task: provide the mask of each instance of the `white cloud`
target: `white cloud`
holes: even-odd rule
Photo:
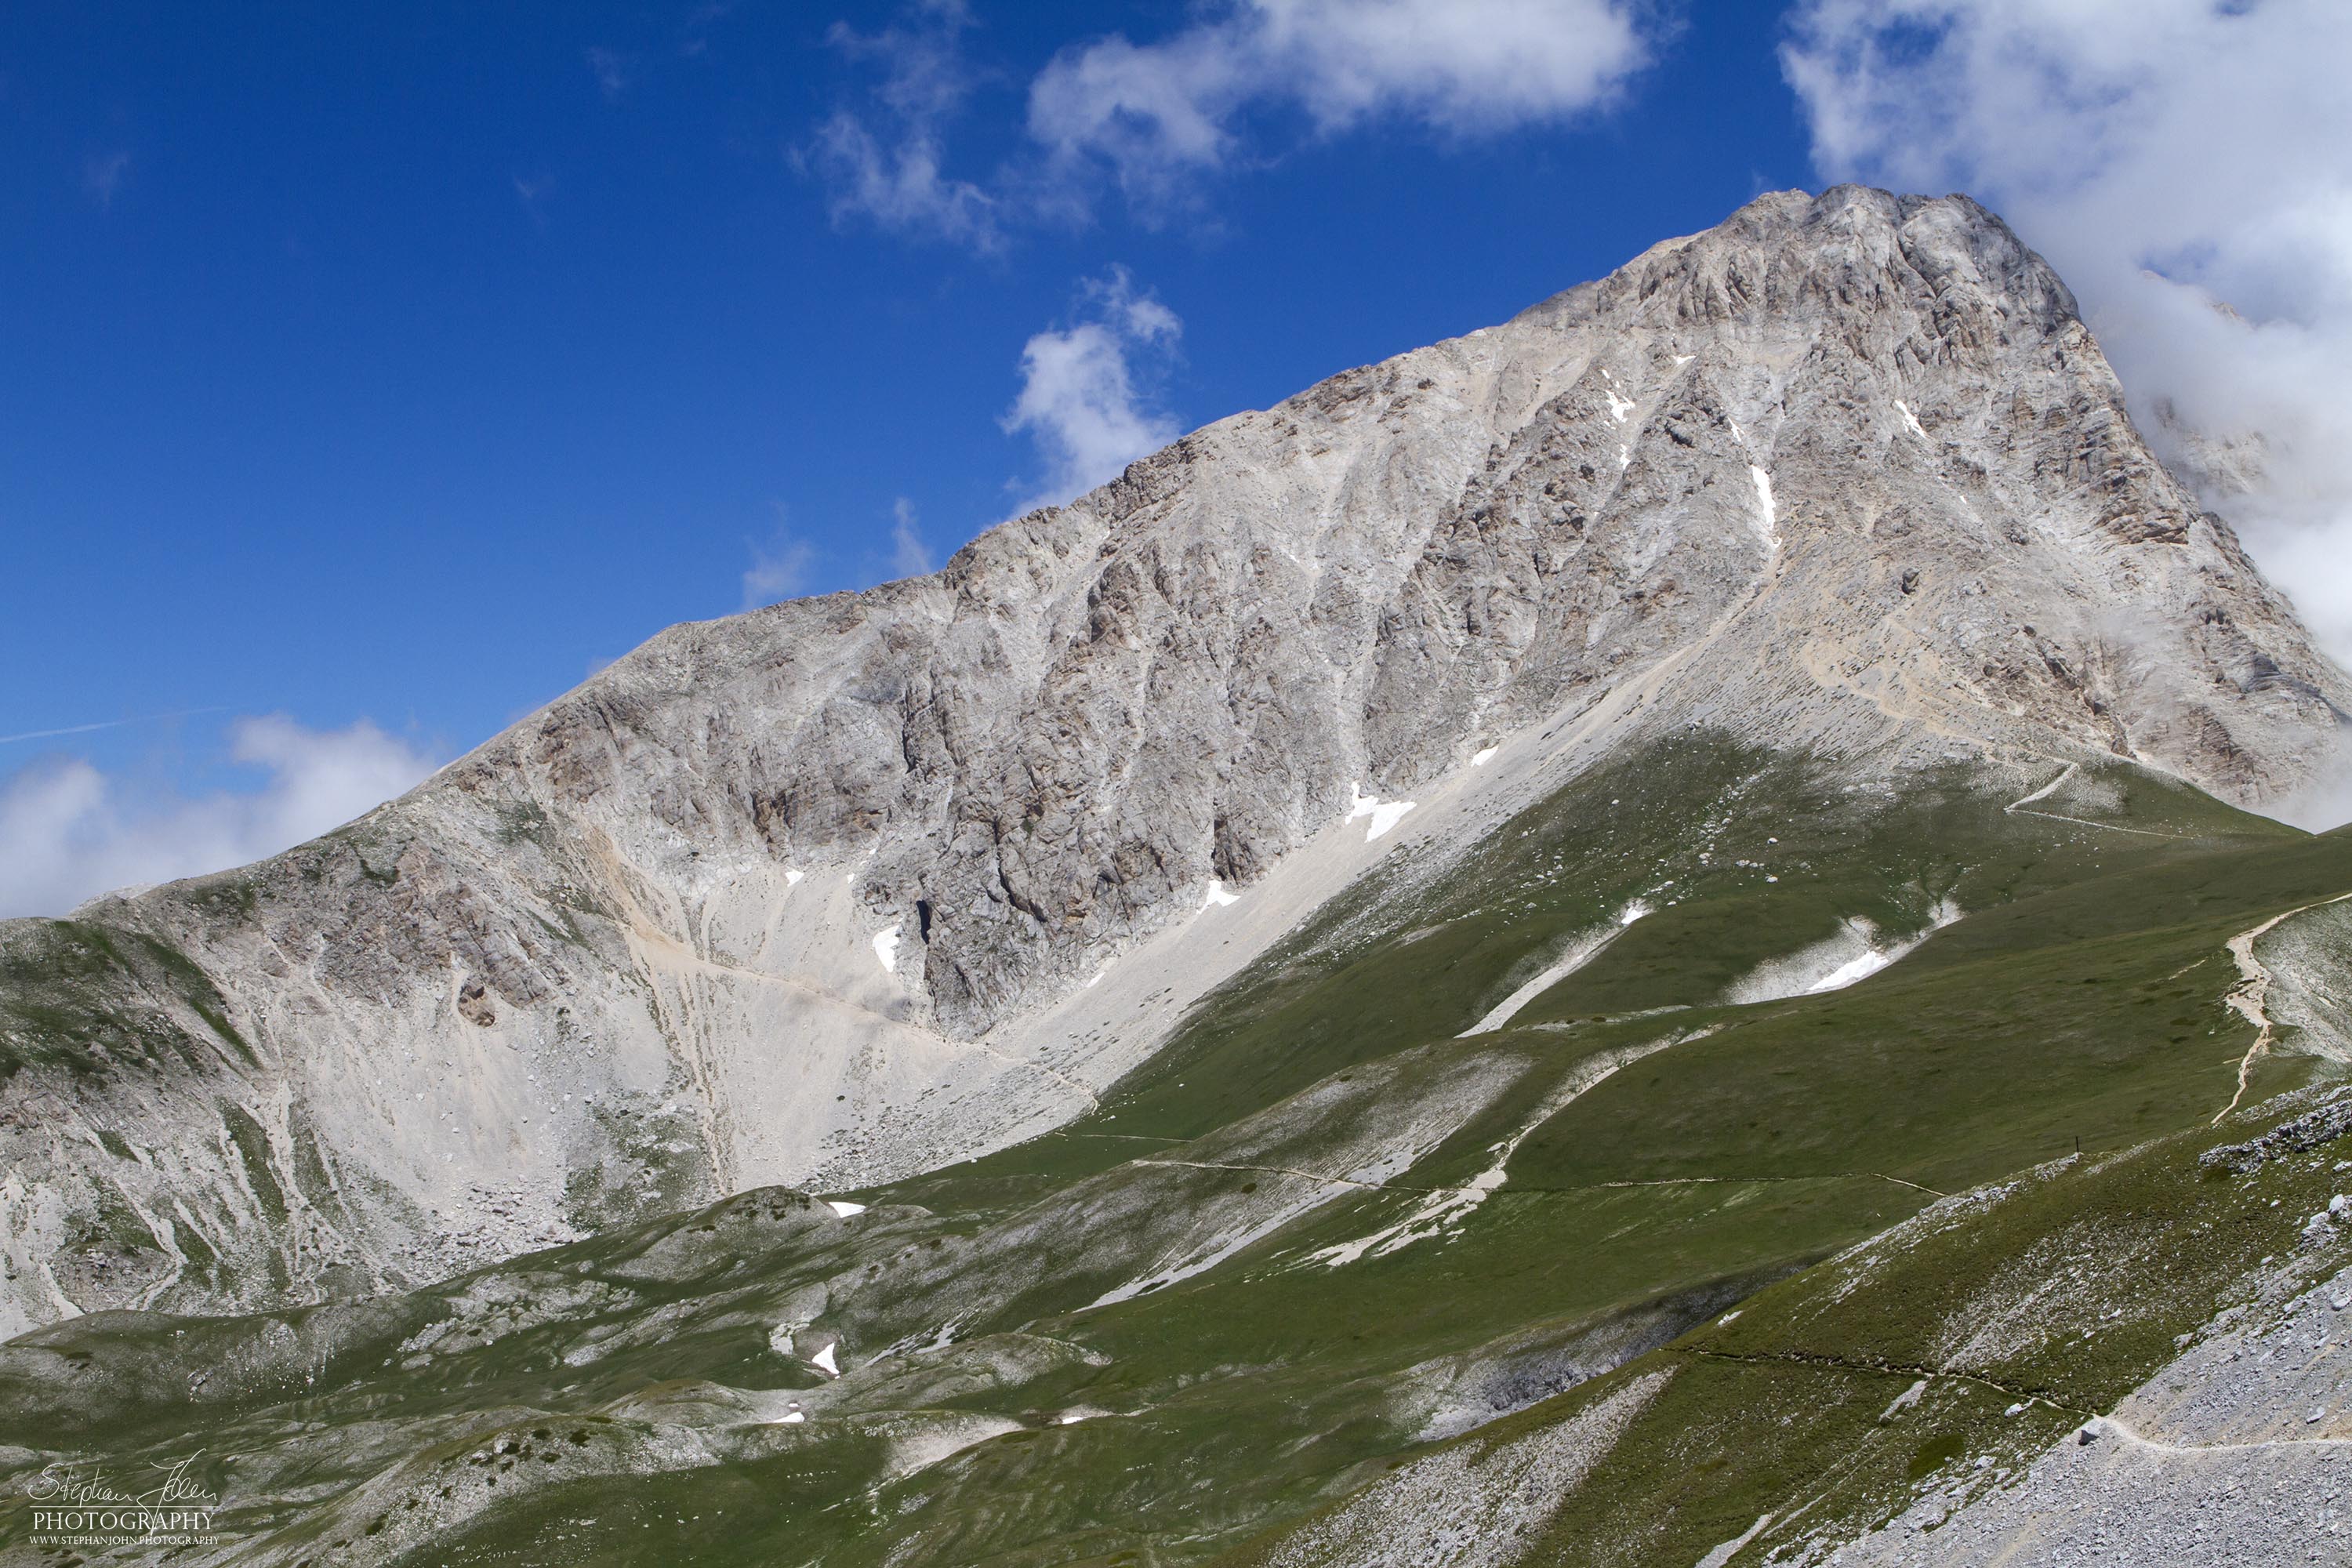
[[[1031,86],[1028,114],[1030,134],[1063,164],[1100,160],[1131,197],[1162,200],[1188,177],[1224,166],[1242,150],[1242,119],[1252,107],[1297,107],[1328,135],[1381,115],[1417,121],[1447,134],[1470,135],[1561,121],[1605,104],[1649,57],[1631,0],[1241,0],[1159,42],[1139,46],[1118,35],[1059,55]]]
[[[433,771],[434,758],[362,721],[341,731],[313,731],[282,716],[239,719],[230,729],[231,760],[267,771],[267,782],[256,792],[141,798],[82,758],[36,762],[0,784],[0,917],[62,913],[88,897],[120,888],[172,880],[249,863],[328,831],[409,788]]]
[[[2072,283],[2132,396],[2144,429],[2175,458],[2183,448],[2157,416],[2168,404],[2186,426],[2260,456],[2264,473],[2249,494],[2211,496],[2340,661],[2352,657],[2352,101],[2340,79],[2352,52],[2352,5],[2319,0],[1810,0],[1795,13],[1783,66],[1811,120],[1816,161],[1826,174],[1929,192],[1963,187],[2001,210]]]
[[[1250,119],[1260,110],[1304,114],[1318,134],[1331,135],[1379,116],[1416,121],[1447,136],[1470,136],[1562,121],[1606,105],[1649,58],[1644,0],[1223,0],[1167,37],[1139,44],[1118,34],[1063,50],[1027,85],[1025,121],[1030,149],[981,183],[945,174],[945,128],[982,79],[962,48],[971,18],[961,0],[918,0],[902,24],[868,36],[836,26],[831,42],[852,58],[880,63],[885,75],[868,107],[826,120],[799,159],[831,187],[833,215],[995,250],[1019,223],[1080,220],[1106,174],[1147,216],[1188,195],[1199,178],[1252,161]]]
[[[1137,388],[1129,357],[1134,350],[1166,355],[1181,333],[1181,321],[1150,293],[1138,293],[1127,270],[1117,268],[1082,286],[1082,319],[1066,329],[1044,331],[1028,339],[1022,356],[1023,391],[1003,421],[1005,430],[1029,434],[1045,463],[1044,478],[1017,510],[1064,502],[1115,477],[1130,462],[1170,443],[1179,432],[1173,419],[1151,407]]]
[[[748,542],[753,563],[741,575],[741,608],[747,612],[799,595],[806,585],[815,552],[807,542],[792,536],[780,526],[784,510],[778,505],[779,527],[765,544]]]
[[[919,531],[915,509],[908,498],[900,497],[894,501],[892,537],[892,570],[898,578],[926,576],[935,568],[931,551]]]
[[[972,80],[960,41],[971,20],[961,0],[926,0],[911,8],[908,24],[865,36],[837,23],[828,37],[834,46],[853,59],[877,61],[885,72],[869,115],[843,110],[824,122],[798,159],[831,187],[830,213],[837,224],[862,217],[893,231],[930,234],[987,252],[1002,245],[998,201],[972,183],[943,175],[943,126],[967,98]]]

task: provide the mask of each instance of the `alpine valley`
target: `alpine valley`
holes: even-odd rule
[[[262,864],[0,926],[0,1553],[24,1563],[1108,1565],[2335,1563],[2352,1558],[2352,839],[2278,821],[2344,775],[2352,689],[2191,486],[2152,456],[2064,283],[1981,206],[1852,188],[1772,195],[1516,317],[1200,429],[1085,498],[994,528],[934,575],[670,629],[395,802]],[[44,1475],[141,1477],[176,1465],[218,1503],[205,1542],[62,1545],[36,1529]]]

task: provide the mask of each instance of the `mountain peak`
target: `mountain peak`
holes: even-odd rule
[[[1809,295],[1844,310],[1883,308],[1888,295],[1941,297],[1955,292],[2013,322],[2052,334],[2080,320],[2074,296],[2043,259],[2025,246],[2000,216],[1964,194],[1936,197],[1897,195],[1868,186],[1841,184],[1815,196],[1793,189],[1759,195],[1712,229],[1659,244],[1602,279],[1578,286],[1526,312],[1559,321],[1563,311],[1618,310],[1628,289],[1643,300],[1661,294],[1682,319],[1701,321],[1752,314],[1783,319]]]
[[[112,1181],[174,1183],[250,1205],[237,1140],[306,1139],[353,1178],[316,1235],[168,1294],[231,1305],[275,1277],[350,1268],[382,1282],[454,1246],[430,1216],[500,1194],[493,1252],[770,1181],[862,1186],[1065,1121],[1156,1050],[1192,1005],[1401,848],[1431,862],[1612,756],[1696,730],[1874,781],[1956,767],[1994,791],[2067,763],[2128,763],[2252,805],[2296,789],[2334,747],[2348,689],[2229,534],[2149,457],[2063,284],[1977,203],[1843,187],[1775,195],[1494,327],[1335,376],[1281,404],[1202,428],[1088,495],[992,529],[932,576],[670,629],[389,806],[260,866],[85,910],[124,956],[83,1003],[177,974],[176,1016],[226,1054],[201,1080],[160,1086],[141,1116],[217,1129],[172,1173],[124,1178],[73,1142],[26,1152],[30,1179],[68,1209]],[[421,1105],[438,1126],[532,1129],[466,1137],[419,1157]],[[19,922],[12,945],[82,942],[43,922]],[[58,1310],[20,1270],[20,1321]],[[81,1306],[117,1301],[94,1276]]]

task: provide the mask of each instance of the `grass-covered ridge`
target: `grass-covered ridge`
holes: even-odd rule
[[[2352,887],[2343,858],[2307,853],[2321,839],[2226,806],[2171,780],[2118,764],[2043,806],[2070,808],[2081,820],[2006,811],[2012,796],[1971,769],[1925,770],[1892,784],[1855,785],[1799,756],[1764,752],[1696,731],[1597,768],[1505,825],[1476,852],[1433,880],[1398,863],[1375,872],[1201,1005],[1175,1038],[1088,1115],[1043,1140],[898,1189],[923,1202],[962,1205],[1000,1191],[1010,1196],[1125,1159],[1141,1139],[1186,1140],[1406,1043],[1446,1039],[1467,1028],[1579,935],[1608,925],[1636,899],[1653,909],[1584,967],[1522,1009],[1513,1026],[1609,1028],[1659,1008],[1707,1006],[1738,978],[1860,918],[1893,934],[1921,930],[1947,897],[1969,916],[1904,961],[1903,973],[2113,936],[2128,947],[2168,907],[2186,918],[2176,944],[2193,947],[2239,914],[2303,902],[2305,889]],[[1798,1026],[1829,1030],[1865,1022],[1890,973],[1863,992],[1824,1000],[1861,1007],[1859,1015],[1806,1013]],[[2060,974],[2084,954],[2068,952],[2042,964]],[[2228,1021],[2215,1013],[2192,1026],[2227,1035]]]
[[[758,1193],[398,1296],[253,1318],[189,1321],[127,1314],[46,1329],[0,1351],[0,1439],[30,1455],[215,1453],[233,1510],[222,1525],[258,1562],[1167,1563],[1202,1561],[1354,1499],[1423,1457],[1549,1429],[1662,1370],[1623,1407],[1620,1444],[1528,1538],[1565,1562],[1638,1510],[1658,1550],[1696,1561],[1867,1426],[1933,1353],[1949,1291],[1997,1294],[2021,1250],[2098,1222],[2161,1281],[2167,1215],[2196,1216],[2224,1187],[2188,1177],[2254,1031],[2221,1001],[2237,979],[2225,941],[2280,911],[2352,888],[2352,837],[2300,836],[2129,770],[2074,781],[2037,816],[1957,767],[1854,790],[1819,766],[1696,735],[1585,776],[1448,865],[1391,864],[1203,1005],[1167,1051],[1079,1123],[1016,1149],[873,1194],[851,1218],[793,1194]],[[1937,1382],[1836,1505],[1858,1520],[2004,1421],[1987,1389],[2034,1386],[2053,1411],[2107,1398],[2223,1291],[2236,1251],[2210,1248],[2193,1283],[2095,1342],[2116,1360],[2097,1376],[2025,1348]],[[1849,989],[1742,1005],[1726,1000],[1741,977],[1864,919],[1892,939],[1924,931],[1945,899],[1968,912],[1896,964]],[[1856,1247],[1958,1189],[2047,1165],[2080,1141],[2087,1153],[1984,1212],[2011,1229],[1924,1232],[1843,1296]],[[1652,911],[1496,1032],[1459,1037],[1500,998],[1636,899]],[[2312,1059],[2282,1053],[2258,1068],[2257,1097],[2307,1080]]]
[[[1748,1535],[1755,1556],[1826,1547],[1879,1527],[1931,1491],[1961,1496],[2010,1480],[2047,1445],[2106,1409],[2161,1368],[2209,1323],[2254,1300],[2254,1279],[2282,1259],[2289,1280],[2320,1278],[2345,1262],[2341,1247],[2313,1253],[2299,1230],[2344,1183],[2336,1164],[2352,1151],[2352,1115],[2336,1118],[2336,1137],[2247,1173],[2210,1161],[2211,1151],[2310,1112],[2318,1097],[2305,1091],[2231,1119],[2224,1128],[2188,1128],[2111,1154],[2059,1160],[1924,1213],[1875,1241],[1754,1294],[1738,1309],[1593,1382],[1449,1445],[1487,1458],[1570,1426],[1630,1384],[1663,1384],[1599,1463],[1531,1522],[1515,1563],[1589,1566],[1697,1561],[1721,1542]],[[1323,1562],[1379,1562],[1383,1546],[1360,1529],[1379,1513],[1360,1496],[1217,1560],[1220,1568],[1265,1568],[1300,1561],[1297,1540],[1314,1539]]]
[[[96,1079],[116,1071],[212,1071],[226,1052],[247,1066],[257,1065],[251,1047],[229,1020],[227,1005],[210,978],[181,951],[158,938],[88,920],[16,920],[0,926],[0,1077],[11,1077],[29,1066],[53,1067]],[[206,1032],[194,1037],[179,1019],[191,1013]]]

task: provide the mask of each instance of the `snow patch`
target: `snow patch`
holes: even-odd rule
[[[1761,510],[1760,522],[1756,525],[1756,531],[1768,547],[1777,548],[1780,542],[1777,525],[1777,510],[1769,476],[1762,467],[1751,464],[1749,469],[1757,490]]]
[[[1844,989],[1891,966],[1921,945],[1932,934],[1961,918],[1963,910],[1948,897],[1933,907],[1926,928],[1909,936],[1888,941],[1874,922],[1863,917],[1849,918],[1837,934],[1785,957],[1762,963],[1730,987],[1726,999],[1735,1004],[1750,1004]]]
[[[1845,988],[1887,967],[1894,960],[1894,955],[1884,951],[1873,948],[1832,970],[1807,987],[1807,994],[1820,994]]]
[[[842,1374],[835,1359],[836,1342],[830,1342],[810,1358],[811,1363],[831,1376],[837,1377]]]
[[[1612,386],[1603,389],[1612,417],[1619,423],[1625,423],[1636,405],[1633,399],[1621,397]]]
[[[865,1212],[867,1205],[844,1200],[825,1200],[837,1217],[845,1218]]]
[[[784,873],[785,879],[788,887],[793,886],[803,879],[804,873],[796,869],[787,869]]]
[[[1365,842],[1375,841],[1393,828],[1417,804],[1410,801],[1384,802],[1362,794],[1358,786],[1351,785],[1352,805],[1346,821],[1352,822],[1366,817],[1371,818]]]
[[[1208,884],[1202,906],[1203,910],[1215,907],[1229,906],[1238,901],[1238,895],[1225,891],[1220,879],[1212,879]]]
[[[900,940],[900,933],[895,929],[877,933],[872,940],[873,949],[886,972],[895,973],[897,950]]]
[[[1926,442],[1928,438],[1912,411],[1903,400],[1898,399],[1895,401],[1895,405],[1909,430],[1922,441]]]
[[[1633,924],[1652,911],[1647,902],[1638,899],[1626,905],[1614,916],[1613,924],[1574,936],[1554,963],[1517,989],[1457,1037],[1465,1038],[1502,1029],[1526,1005],[1594,959]]]
[[[779,1418],[780,1424],[800,1424],[804,1422],[806,1418],[803,1412],[797,1410],[791,1410]]]
[[[1885,969],[1923,943],[1930,935],[1959,920],[1962,910],[1948,898],[1939,901],[1931,913],[1929,926],[1914,936],[1874,949],[1835,968],[1808,987],[1808,994],[1820,994],[1843,988]]]
[[[1496,755],[1499,750],[1499,746],[1488,746],[1474,753],[1470,763],[1474,766],[1483,766]]]

